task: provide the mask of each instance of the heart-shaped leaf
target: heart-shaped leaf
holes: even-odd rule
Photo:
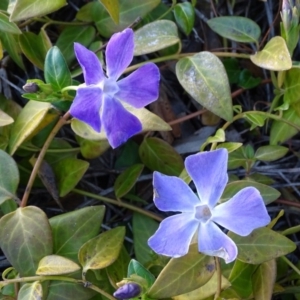
[[[187,57],[180,59],[176,65],[176,73],[179,81],[186,91],[198,102],[210,111],[227,121],[231,121],[233,116],[232,102],[229,83],[225,69],[222,63],[213,53],[203,51],[191,57]]]
[[[0,246],[5,255],[14,268],[19,272],[22,277],[35,275],[39,262],[45,256],[52,254],[52,250],[53,246],[52,241],[52,232],[46,214],[39,208],[33,206],[29,206],[24,208],[19,208],[15,211],[4,216],[0,220]]]
[[[262,68],[270,70],[279,71],[287,70],[292,68],[292,61],[285,41],[281,36],[276,36],[271,39],[265,46],[263,50],[258,52],[255,54],[250,56],[251,61],[258,66]]]
[[[154,52],[166,48],[179,42],[180,40],[178,36],[177,26],[174,22],[167,20],[160,20],[158,21],[152,22],[144,26],[136,31],[134,35],[134,44],[135,46],[134,51],[134,55],[140,55],[149,53]]]

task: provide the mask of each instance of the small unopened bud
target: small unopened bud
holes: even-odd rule
[[[115,297],[123,300],[133,298],[138,296],[141,292],[141,286],[138,284],[133,282],[129,282],[120,287],[113,295]]]
[[[28,93],[35,93],[39,90],[39,86],[34,82],[30,82],[26,83],[23,87],[23,90]]]

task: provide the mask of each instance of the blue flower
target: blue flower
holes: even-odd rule
[[[147,63],[125,78],[117,81],[121,75],[131,62],[133,58],[134,44],[134,34],[131,28],[125,30],[112,36],[107,45],[105,54],[106,58],[106,75],[104,75],[102,67],[97,57],[94,53],[76,42],[74,48],[77,59],[83,70],[83,74],[85,81],[78,89],[74,100],[70,109],[72,116],[84,122],[92,127],[95,131],[99,132],[103,129],[111,146],[115,148],[117,147],[142,130],[142,125],[139,119],[125,109],[122,104],[122,101],[136,108],[142,108],[158,98],[160,74],[158,67],[152,63]]]
[[[198,251],[208,255],[222,257],[228,264],[236,259],[238,251],[235,243],[215,224],[217,224],[241,236],[247,236],[255,229],[266,225],[270,222],[270,218],[268,214],[262,198],[258,190],[253,187],[246,187],[240,191],[228,201],[216,206],[224,190],[228,180],[227,170],[228,152],[224,149],[221,149],[213,151],[200,153],[187,157],[185,161],[185,167],[195,184],[199,198],[194,193],[184,181],[177,177],[164,175],[158,172],[154,172],[154,177],[153,181],[154,189],[154,202],[158,209],[162,211],[182,212],[167,218],[162,221],[157,231],[148,241],[149,246],[157,253],[163,255],[173,257],[179,257],[188,253],[189,246],[196,232],[198,233]]]

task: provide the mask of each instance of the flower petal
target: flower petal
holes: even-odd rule
[[[156,253],[167,256],[174,257],[179,257],[184,255],[188,253],[190,243],[200,223],[194,218],[194,213],[183,213],[181,214],[175,215],[167,218],[162,221],[158,229],[152,237],[148,240],[148,244]]]
[[[226,263],[229,263],[236,259],[238,251],[237,247],[233,241],[224,233],[222,231],[217,225],[212,222],[205,223],[201,223],[199,228],[198,245],[199,252],[212,256],[220,257],[224,259]]]
[[[92,127],[95,131],[100,132],[101,128],[100,113],[100,109],[102,102],[102,91],[99,87],[92,86],[82,88],[78,88],[76,95],[70,108],[70,112],[72,116],[84,122]]]
[[[84,78],[86,85],[97,84],[103,80],[104,76],[101,64],[98,58],[94,53],[78,43],[74,43],[74,46],[75,54],[80,65],[83,71]]]
[[[242,236],[246,236],[250,234],[253,230],[260,227],[265,226],[270,222],[270,218],[267,211],[262,198],[259,192],[256,188],[252,187],[247,187],[238,192],[235,196],[226,202],[216,206],[212,212],[212,220],[220,225],[233,232],[237,234]]]
[[[218,150],[207,152],[203,152],[187,157],[185,161],[185,166],[189,175],[190,175],[194,182],[196,186],[199,197],[201,202],[208,204],[211,208],[215,206],[222,194],[228,180],[227,169],[228,154],[227,150],[223,149],[218,149]]]
[[[159,85],[160,75],[158,67],[152,63],[148,63],[137,70],[125,78],[117,82],[119,88],[119,92],[114,96],[117,98],[131,105],[136,108],[141,108],[156,100],[159,94]]]
[[[183,180],[178,177],[165,175],[158,172],[154,172],[153,176],[154,196],[154,201],[157,208],[162,211],[187,212],[194,212],[194,207],[200,204],[199,199],[190,188]]]
[[[132,29],[128,28],[123,31],[115,34],[111,37],[107,45],[106,50],[107,76],[116,80],[130,64],[133,58],[134,44],[134,34]]]
[[[132,114],[127,111],[118,100],[106,96],[103,102],[103,106],[101,115],[101,119],[103,123],[104,130],[110,145],[115,148],[128,140],[129,138],[138,133],[142,130],[142,126],[140,120]]]

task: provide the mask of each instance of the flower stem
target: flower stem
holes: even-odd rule
[[[24,193],[20,206],[24,208],[27,204],[28,199],[35,179],[41,164],[43,160],[48,148],[49,148],[50,144],[55,136],[62,126],[66,124],[70,116],[70,115],[69,111],[65,113],[63,117],[61,117],[55,126],[50,133],[42,148],[36,161],[31,174]]]
[[[114,205],[130,209],[131,210],[147,216],[151,218],[160,222],[163,218],[153,213],[133,205],[127,203],[120,200],[120,201],[109,198],[91,193],[81,190],[77,189],[73,189],[72,191],[78,194],[90,197],[95,199],[100,200],[104,202],[110,203]]]
[[[300,270],[289,260],[284,256],[281,256],[281,257],[286,263],[288,265],[299,275],[300,275]]]
[[[222,275],[221,270],[220,259],[218,257],[214,257],[215,261],[216,268],[217,274],[217,289],[215,295],[214,300],[217,300],[219,297],[221,292],[222,284]]]

